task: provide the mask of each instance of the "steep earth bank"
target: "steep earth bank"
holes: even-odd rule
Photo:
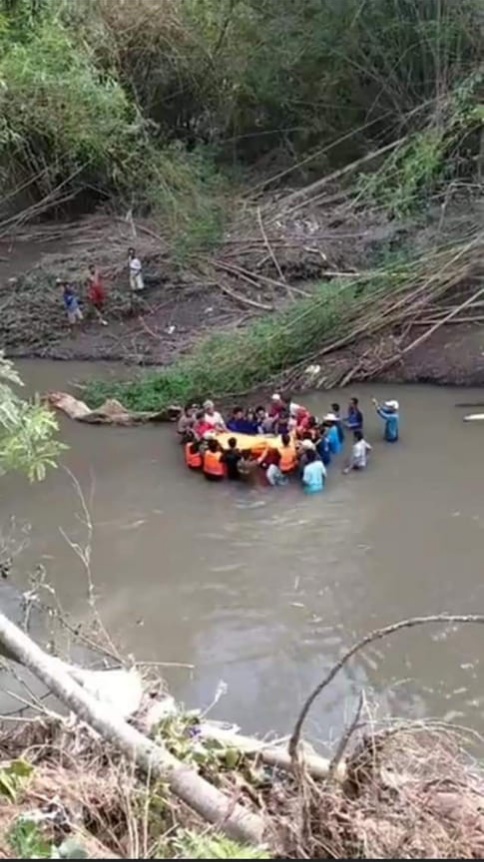
[[[216,249],[196,261],[173,261],[168,244],[148,222],[135,222],[103,212],[72,223],[51,223],[28,227],[0,240],[0,345],[13,357],[34,357],[67,360],[115,360],[134,365],[166,365],[187,352],[206,334],[243,328],[253,320],[310,294],[318,280],[332,282],[341,275],[349,281],[402,250],[425,250],[437,241],[431,216],[425,229],[389,222],[379,213],[358,212],[342,194],[334,191],[316,206],[293,209],[287,214],[277,215],[277,201],[225,235]],[[395,382],[430,382],[439,384],[484,385],[484,330],[480,322],[464,323],[445,325],[380,374],[378,378]],[[80,330],[69,334],[55,278],[63,275],[77,283],[82,298],[87,266],[92,260],[104,271],[108,293],[107,327],[101,326],[85,305],[86,318]],[[376,341],[359,343],[324,357],[324,366],[354,367],[365,354],[385,356],[394,335],[385,335]],[[480,206],[459,206],[439,226],[439,241],[458,240],[473,227],[481,214]],[[146,290],[133,307],[127,281],[126,251],[133,243],[144,262]],[[419,335],[414,329],[399,342],[402,349]],[[351,379],[357,381],[361,374],[356,370]]]

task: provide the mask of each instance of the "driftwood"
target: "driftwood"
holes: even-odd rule
[[[46,404],[60,410],[73,419],[92,424],[105,424],[125,426],[130,426],[152,422],[160,422],[175,421],[181,413],[181,407],[174,405],[159,411],[130,411],[115,399],[107,399],[97,410],[92,410],[82,401],[64,392],[50,392],[45,395],[43,399]]]
[[[232,839],[256,845],[262,841],[264,826],[262,819],[228,798],[191,768],[182,763],[165,749],[152,741],[122,719],[117,712],[94,697],[76,682],[59,661],[46,653],[4,615],[0,613],[0,645],[8,654],[35,674],[62,703],[70,709],[83,721],[135,762],[146,774],[166,782],[176,796],[210,823],[215,824]]]

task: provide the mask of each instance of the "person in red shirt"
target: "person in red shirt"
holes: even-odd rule
[[[213,432],[213,425],[205,421],[205,412],[206,411],[202,410],[197,412],[193,426],[193,431],[196,439],[201,440],[203,439],[205,434],[209,432]]]
[[[92,307],[100,323],[105,326],[107,323],[103,316],[106,297],[105,291],[101,275],[93,263],[89,265],[87,282],[88,290],[88,297]]]
[[[268,416],[271,418],[278,418],[281,413],[286,409],[286,405],[281,395],[276,393],[271,396],[271,403],[268,409]]]

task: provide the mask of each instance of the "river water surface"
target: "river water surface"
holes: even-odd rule
[[[375,447],[368,472],[346,477],[332,464],[325,494],[307,499],[296,485],[281,489],[212,486],[185,470],[172,426],[118,429],[88,426],[61,419],[62,437],[70,448],[61,461],[80,480],[93,521],[92,569],[104,622],[120,645],[141,660],[191,664],[194,668],[168,667],[164,672],[172,693],[190,706],[209,705],[221,680],[228,688],[212,715],[238,721],[246,731],[287,733],[304,697],[349,644],[369,630],[415,614],[484,612],[484,424],[463,425],[456,401],[484,401],[482,392],[406,386],[395,389],[356,387],[366,418],[366,434]],[[480,728],[484,709],[483,663],[484,629],[477,625],[459,628],[429,627],[399,634],[357,656],[315,706],[307,730],[318,739],[329,739],[337,733],[362,688],[383,713],[411,716],[433,715]],[[32,486],[16,475],[2,479],[1,524],[14,515],[18,525],[31,524],[31,542],[16,560],[20,580],[34,563],[43,561],[64,605],[81,620],[86,613],[86,581],[80,564],[61,532],[82,543],[86,533],[79,519],[80,505],[69,474],[63,468],[51,472],[44,483]],[[95,366],[25,361],[17,363],[30,391],[65,388],[70,381],[106,371]],[[401,443],[391,447],[382,442],[380,424],[371,407],[370,396],[399,398],[402,412]],[[338,393],[318,393],[304,400],[320,415]],[[353,393],[339,393],[342,404]]]

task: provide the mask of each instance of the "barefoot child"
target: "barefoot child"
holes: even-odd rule
[[[101,275],[94,264],[89,265],[87,283],[89,300],[96,315],[100,323],[105,326],[107,325],[107,321],[104,319],[103,314],[106,296]]]
[[[78,298],[73,286],[57,278],[57,284],[63,287],[63,302],[67,315],[68,325],[71,330],[83,320],[83,315],[80,309]]]

